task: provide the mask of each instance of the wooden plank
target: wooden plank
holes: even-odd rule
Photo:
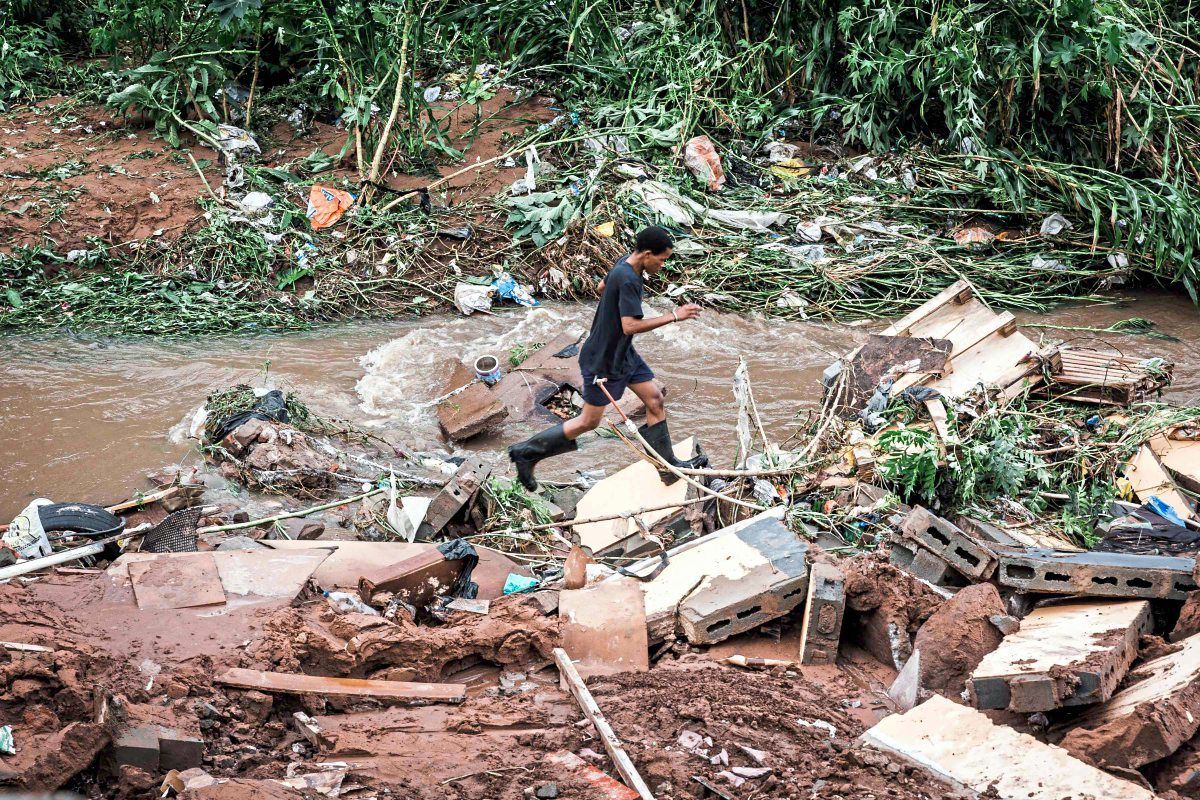
[[[462,684],[443,684],[327,677],[236,668],[231,668],[215,678],[214,683],[247,689],[292,694],[311,694],[331,696],[364,697],[387,700],[462,703],[466,695],[466,686]]]
[[[916,324],[947,304],[951,302],[965,291],[973,291],[973,287],[967,280],[963,279],[954,283],[883,331],[884,335],[909,335],[908,330]]]
[[[567,652],[561,648],[554,648],[553,657],[570,691],[580,706],[585,716],[592,724],[598,733],[605,748],[626,785],[636,790],[641,800],[654,800],[653,795],[622,746],[620,741],[605,718],[601,710],[576,670]]]
[[[643,594],[637,581],[621,576],[589,588],[560,591],[559,598],[561,645],[576,658],[578,672],[585,678],[624,672],[644,672],[649,670],[647,627]]]
[[[1190,503],[1180,491],[1151,447],[1144,444],[1126,466],[1125,474],[1135,494],[1141,502],[1148,502],[1151,496],[1156,496],[1172,508],[1183,519],[1197,519]]]
[[[1022,365],[1037,349],[1033,342],[1019,332],[1006,336],[997,332],[986,337],[971,348],[952,360],[953,372],[926,385],[952,397],[960,397],[968,393],[981,383],[986,387],[1004,389],[1011,381],[1006,377],[1016,365]]]

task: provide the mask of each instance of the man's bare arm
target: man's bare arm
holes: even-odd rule
[[[653,330],[676,322],[694,318],[699,316],[701,312],[701,307],[695,304],[687,304],[676,309],[671,313],[648,319],[640,319],[630,316],[623,316],[621,320],[624,334],[629,336]]]

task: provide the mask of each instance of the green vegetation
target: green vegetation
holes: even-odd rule
[[[503,268],[536,284],[554,264],[565,274],[542,289],[547,295],[585,296],[626,231],[653,219],[695,239],[668,276],[682,295],[720,308],[783,315],[877,315],[910,304],[962,276],[974,280],[988,300],[1033,309],[1137,280],[1178,284],[1196,297],[1200,273],[1200,6],[1192,0],[1059,0],[1020,6],[988,0],[836,0],[728,0],[566,3],[440,0],[0,0],[0,103],[12,108],[58,92],[101,101],[180,147],[217,140],[219,124],[236,124],[267,140],[273,125],[287,119],[299,130],[317,119],[344,127],[344,186],[358,195],[358,211],[345,217],[346,240],[309,232],[299,215],[277,221],[286,243],[274,247],[257,231],[229,224],[213,206],[207,223],[152,260],[142,251],[91,252],[106,267],[105,283],[52,269],[53,255],[23,252],[0,262],[0,276],[18,295],[0,317],[0,330],[62,324],[51,311],[67,302],[75,322],[134,333],[289,326],[338,317],[418,312],[450,305],[449,256],[401,236],[454,223],[441,208],[421,212],[381,188],[392,175],[460,163],[465,140],[449,137],[449,114],[456,110],[484,121],[480,103],[505,88],[519,100],[540,92],[555,101],[555,121],[507,135],[500,154],[519,164],[533,144],[543,165],[535,192],[455,208],[465,219],[505,222],[490,248],[468,241],[454,266],[471,277]],[[724,192],[709,193],[682,168],[679,147],[697,133],[715,140],[730,182]],[[337,161],[316,154],[285,169],[246,166],[248,189],[294,193]],[[681,220],[628,182],[636,170],[700,210]],[[706,211],[786,214],[767,235],[715,220]],[[836,222],[818,251],[787,234],[820,216]],[[764,162],[762,146],[786,139],[801,167],[788,174]],[[951,234],[981,223],[1008,235],[966,249]],[[429,267],[400,277],[370,273],[390,246],[397,266],[413,259]],[[103,289],[133,287],[140,274],[147,290],[126,309]],[[1060,234],[1039,235],[1041,220],[1057,212],[1073,224]],[[603,241],[591,228],[615,222],[618,240]],[[297,262],[307,243],[317,252]],[[198,321],[207,301],[214,316]]]

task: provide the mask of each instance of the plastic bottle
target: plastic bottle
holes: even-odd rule
[[[332,607],[342,613],[355,612],[379,616],[379,611],[363,602],[359,597],[345,592],[331,592],[323,590],[322,592]]]

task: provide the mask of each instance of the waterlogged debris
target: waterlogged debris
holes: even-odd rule
[[[468,316],[475,312],[488,312],[492,306],[492,295],[494,290],[492,286],[469,283],[460,281],[455,285],[454,294],[454,302],[456,307],[464,316]]]
[[[251,134],[244,130],[235,126],[226,124],[218,124],[219,135],[216,142],[222,152],[228,154],[237,154],[244,150],[260,154],[261,148]]]
[[[519,284],[508,272],[500,272],[490,287],[500,298],[512,300],[520,305],[527,307],[536,307],[541,304],[531,295],[531,287]]]

